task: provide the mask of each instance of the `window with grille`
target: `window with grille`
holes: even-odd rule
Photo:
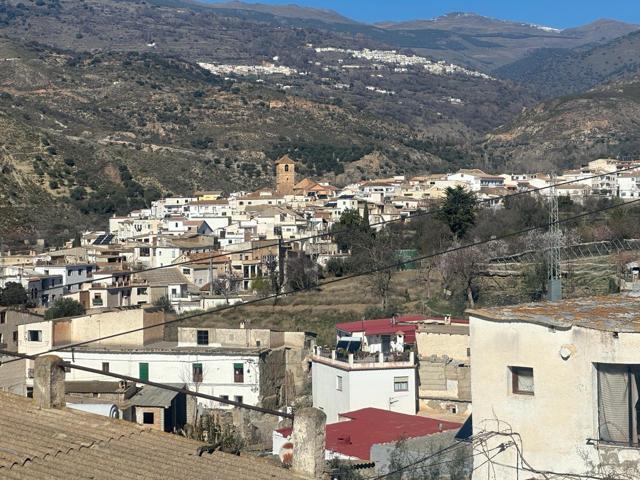
[[[394,377],[394,391],[397,392],[401,392],[408,391],[409,389],[409,377],[405,376],[406,377]]]
[[[197,344],[200,345],[208,345],[209,343],[209,331],[207,330],[198,330],[197,333]]]

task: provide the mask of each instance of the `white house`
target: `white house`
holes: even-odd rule
[[[470,321],[472,364],[473,436],[486,434],[486,451],[506,442],[510,445],[491,462],[483,465],[484,456],[475,457],[473,479],[514,480],[518,478],[552,478],[554,473],[541,474],[536,472],[556,472],[592,479],[605,473],[608,478],[640,478],[640,429],[638,405],[640,392],[640,298],[613,295],[563,301],[469,310]]]
[[[84,366],[166,384],[187,385],[189,389],[230,400],[256,405],[260,402],[260,370],[262,350],[258,348],[250,349],[246,348],[238,349],[208,347],[178,348],[176,343],[161,342],[144,346],[118,347],[114,346],[98,348],[89,346],[75,349],[73,353],[69,351],[58,352],[63,359]],[[102,375],[73,370],[66,375],[69,381],[95,381],[103,379]],[[210,400],[198,399],[199,403],[207,407],[227,406]]]
[[[364,408],[371,407],[407,414],[416,414],[416,368],[413,352],[408,352],[403,359],[395,361],[385,361],[382,353],[370,355],[366,357],[350,354],[343,357],[335,351],[328,352],[316,346],[312,359],[312,386],[313,406],[322,410],[327,416],[327,423],[337,422],[340,414]]]

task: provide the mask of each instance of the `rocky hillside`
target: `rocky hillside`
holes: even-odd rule
[[[567,49],[541,49],[516,62],[501,68],[493,72],[498,76],[520,83],[526,83],[547,98],[570,94],[586,90],[599,84],[632,76],[640,72],[640,30],[604,44],[589,48]]]
[[[105,216],[144,206],[164,192],[186,193],[205,188],[248,188],[272,184],[273,160],[286,151],[300,160],[303,174],[343,181],[393,173],[452,168],[453,161],[467,158],[455,147],[423,140],[405,125],[330,103],[315,102],[253,83],[227,81],[183,60],[149,53],[77,53],[0,39],[0,176],[0,198],[3,236],[68,234],[64,230],[94,226]]]
[[[575,167],[590,160],[605,156],[619,156],[623,158],[638,158],[640,151],[640,77],[632,80],[616,82],[583,93],[548,101],[525,111],[516,121],[488,136],[484,148],[491,152],[492,163],[510,170],[547,171],[557,168]]]

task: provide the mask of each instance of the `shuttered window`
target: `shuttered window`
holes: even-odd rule
[[[602,364],[597,364],[598,390],[598,414],[599,436],[600,441],[638,445],[638,421],[640,374],[640,365]]]

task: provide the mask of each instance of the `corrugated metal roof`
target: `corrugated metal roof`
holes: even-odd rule
[[[131,406],[154,407],[160,407],[167,408],[171,406],[171,403],[178,393],[173,391],[158,388],[153,386],[147,385],[142,388],[140,392],[133,396],[127,403]]]
[[[197,456],[197,449],[203,444],[179,436],[157,431],[134,423],[116,420],[70,409],[37,409],[30,399],[6,393],[0,393],[0,478],[8,480],[70,480],[81,479],[104,480],[134,478],[144,480],[159,479],[222,480],[232,479],[245,480],[299,479],[303,478],[260,459],[249,457],[239,457],[219,452]]]

